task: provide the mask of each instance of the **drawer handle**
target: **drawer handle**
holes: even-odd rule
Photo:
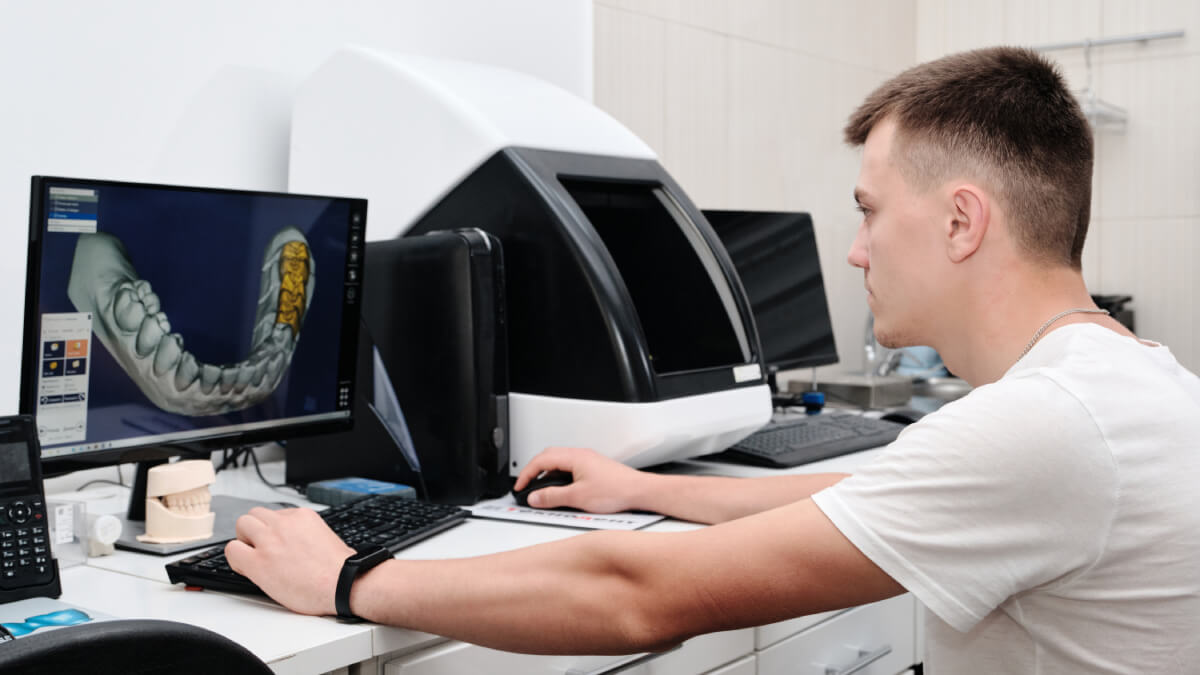
[[[858,659],[844,668],[840,669],[836,667],[826,667],[825,671],[825,675],[852,675],[891,653],[893,648],[889,645],[885,645],[872,652],[864,650],[858,650]]]
[[[678,650],[682,647],[682,643],[669,649],[658,652],[639,654],[594,671],[585,671],[574,668],[569,668],[564,675],[617,675],[655,659],[668,653]]]

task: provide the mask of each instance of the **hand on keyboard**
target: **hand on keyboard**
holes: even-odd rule
[[[335,615],[334,594],[342,562],[355,551],[340,539],[319,515],[311,509],[301,508],[274,511],[262,508],[255,508],[236,521],[237,538],[226,545],[226,557],[233,570],[247,577],[275,601],[298,613],[313,615]]]
[[[167,564],[166,571],[171,582],[225,591],[245,593],[269,593],[274,597],[281,587],[292,583],[287,579],[278,580],[271,570],[283,567],[290,569],[307,563],[313,549],[307,537],[311,536],[322,552],[330,548],[340,552],[338,570],[350,550],[365,550],[382,546],[394,552],[465,522],[468,512],[458,507],[391,495],[374,494],[316,513],[307,509],[287,509],[280,511],[254,510],[237,523],[238,544],[231,543],[232,555],[227,555],[226,546],[217,546]],[[305,581],[307,572],[289,572],[290,576]],[[330,527],[341,546],[336,546],[328,538]],[[256,576],[251,579],[238,573],[243,569]],[[253,583],[260,580],[268,586],[263,588]],[[315,516],[329,527],[313,522]],[[236,561],[239,567],[230,568],[231,561]]]

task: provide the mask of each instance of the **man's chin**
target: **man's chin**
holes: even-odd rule
[[[890,349],[898,349],[917,345],[918,343],[901,335],[889,332],[881,332],[876,330],[875,335],[876,341],[883,347]]]

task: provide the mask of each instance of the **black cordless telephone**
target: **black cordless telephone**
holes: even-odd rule
[[[30,415],[0,417],[0,602],[8,602],[31,597],[58,597],[61,593],[57,564],[51,554],[49,529],[40,468],[40,456],[36,425]]]

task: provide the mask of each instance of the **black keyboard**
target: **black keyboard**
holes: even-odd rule
[[[382,545],[394,552],[464,522],[470,512],[455,506],[442,505],[391,495],[370,495],[351,502],[330,508],[320,513],[328,525],[350,546],[360,550]],[[262,594],[261,590],[247,578],[233,571],[225,558],[224,543],[165,565],[170,582],[223,591]]]
[[[822,414],[787,419],[769,424],[723,452],[709,457],[713,459],[773,467],[790,467],[888,444],[898,436],[904,424],[853,414]]]

